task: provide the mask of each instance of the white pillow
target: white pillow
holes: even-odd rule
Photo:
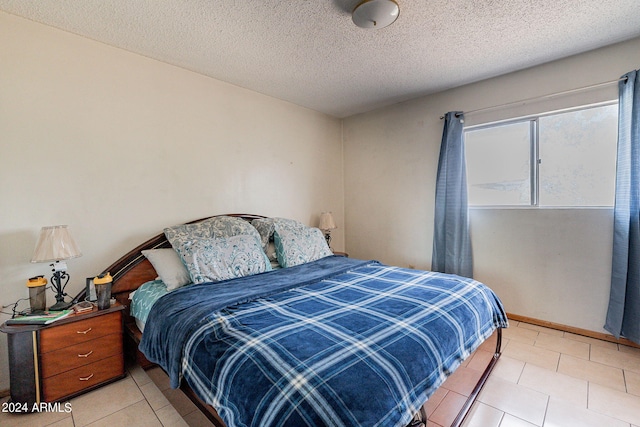
[[[163,248],[159,249],[142,250],[142,254],[150,261],[159,277],[165,284],[170,291],[190,283],[191,281],[188,271],[177,252],[172,248]]]

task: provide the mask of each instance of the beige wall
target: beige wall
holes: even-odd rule
[[[387,263],[429,269],[431,264],[436,171],[442,131],[441,117],[446,111],[459,110],[470,111],[613,80],[639,66],[640,38],[631,41],[500,77],[349,118],[344,120],[345,193],[346,201],[347,249],[353,257],[376,258]],[[473,209],[470,214],[476,278],[486,283],[499,294],[509,312],[600,332],[604,323],[608,298],[611,263],[612,209],[515,209],[503,210]],[[611,85],[602,90],[581,92],[578,101],[574,95],[551,98],[529,104],[524,110],[550,110],[590,100],[612,99],[617,97],[616,85]],[[466,122],[503,118],[524,112],[522,108],[511,107],[467,116]]]
[[[215,214],[230,213],[253,213],[294,218],[315,226],[322,210],[332,210],[340,228],[334,232],[333,248],[344,249],[344,238],[341,121],[291,104],[0,12],[0,217],[0,304],[7,305],[27,296],[26,278],[39,274],[50,276],[47,264],[29,264],[40,226],[68,223],[84,255],[68,262],[71,279],[68,292],[75,296],[87,278],[100,272],[118,257],[167,226]],[[5,334],[0,333],[0,391],[9,387]]]

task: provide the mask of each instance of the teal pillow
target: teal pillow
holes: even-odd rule
[[[289,229],[303,229],[308,227],[295,219],[277,218],[260,218],[252,220],[251,225],[257,230],[260,235],[261,241],[264,249],[267,251],[269,242],[273,240],[273,235],[276,223],[280,229],[286,228]]]
[[[281,227],[276,223],[274,233],[274,239],[276,250],[276,254],[279,264],[283,267],[291,267],[320,259],[329,256],[333,254],[329,247],[323,234],[318,228],[295,228]]]

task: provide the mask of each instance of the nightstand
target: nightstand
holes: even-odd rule
[[[123,352],[123,305],[115,304],[107,309],[72,315],[48,325],[1,325],[0,331],[8,334],[8,341],[11,401],[32,407],[34,403],[59,401],[78,395],[125,376]]]

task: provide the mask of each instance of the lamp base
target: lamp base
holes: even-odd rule
[[[60,311],[68,309],[73,304],[70,302],[58,301],[58,302],[50,307],[49,306],[49,311]]]
[[[325,231],[325,236],[324,236],[326,240],[328,246],[330,247],[331,235],[329,231]]]

